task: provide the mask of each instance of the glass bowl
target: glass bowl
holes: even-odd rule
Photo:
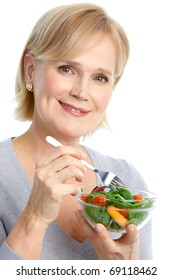
[[[152,213],[156,206],[157,195],[151,192],[139,189],[117,186],[114,191],[104,186],[99,187],[93,187],[91,192],[86,192],[87,188],[85,187],[81,188],[79,193],[77,195],[77,199],[80,204],[82,210],[85,217],[89,224],[93,226],[97,223],[101,223],[106,227],[108,231],[113,232],[125,233],[128,224],[135,224],[139,230],[150,220]]]

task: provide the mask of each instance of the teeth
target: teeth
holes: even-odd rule
[[[65,107],[74,112],[79,113],[82,111],[78,110],[77,110],[69,106],[65,105],[62,105]]]

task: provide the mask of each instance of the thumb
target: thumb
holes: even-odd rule
[[[127,233],[123,236],[125,244],[129,245],[135,243],[139,240],[139,233],[137,229],[136,225],[132,224],[129,224],[127,227],[126,232]]]

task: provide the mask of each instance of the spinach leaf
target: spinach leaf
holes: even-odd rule
[[[145,212],[139,212],[141,213],[137,212],[133,212],[129,214],[129,219],[127,224],[129,224],[134,223],[132,224],[138,225],[140,224],[145,220],[149,213],[147,211]]]
[[[114,229],[118,230],[116,231],[123,229],[118,225],[120,224],[116,223],[116,221],[112,219],[110,223],[108,228],[116,230]]]
[[[95,222],[98,223],[102,223],[103,225],[108,226],[110,222],[110,217],[106,210],[106,208],[102,207],[96,207],[86,206],[85,209],[85,211],[90,218]]]
[[[129,188],[121,186],[117,186],[116,190],[118,193],[119,194],[125,199],[128,200],[132,200],[133,199],[133,195]]]

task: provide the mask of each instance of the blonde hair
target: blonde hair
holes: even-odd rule
[[[34,94],[29,94],[25,84],[24,63],[24,58],[26,53],[31,52],[38,60],[69,60],[78,55],[85,46],[87,41],[96,33],[101,32],[110,36],[115,44],[117,61],[116,60],[115,78],[116,76],[115,86],[121,77],[128,59],[129,53],[129,43],[126,35],[123,29],[115,20],[108,16],[106,12],[99,6],[87,3],[79,4],[66,5],[54,8],[45,13],[37,22],[30,35],[23,51],[19,65],[16,80],[16,86],[15,88],[18,105],[16,109],[16,118],[23,120],[32,120],[34,109]]]

